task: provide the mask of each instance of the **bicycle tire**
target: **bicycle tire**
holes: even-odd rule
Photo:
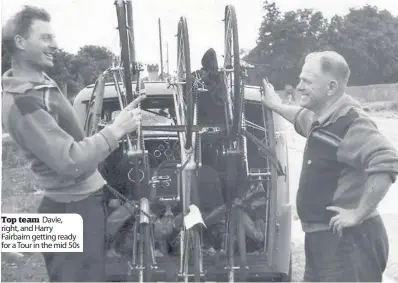
[[[185,78],[185,85],[182,89],[182,98],[180,102],[186,104],[186,112],[184,113],[185,121],[181,121],[186,125],[185,142],[184,148],[187,150],[192,148],[193,132],[193,117],[194,113],[193,89],[193,80],[191,70],[190,52],[189,37],[187,22],[185,17],[181,17],[178,24],[177,43],[177,57],[178,75],[178,79]],[[184,68],[182,71],[180,62],[184,64]],[[181,55],[183,55],[184,60],[182,62],[178,61],[182,59]],[[181,40],[183,44],[181,45]]]
[[[126,13],[127,15],[126,4],[122,1],[116,1],[117,10],[118,28],[120,41],[121,51],[121,58],[123,66],[124,76],[124,83],[126,91],[126,96],[127,104],[133,101],[132,75],[131,69],[130,54],[131,54],[130,49],[129,43],[130,43],[129,37],[126,20]]]
[[[233,84],[233,88],[230,90],[233,91],[233,97],[225,101],[232,101],[232,115],[233,113],[232,121],[228,121],[227,123],[230,123],[228,136],[233,138],[237,137],[242,124],[243,98],[244,100],[241,90],[241,75],[240,77],[241,70],[239,52],[239,42],[237,20],[234,6],[228,5],[225,10],[224,49],[225,53],[224,60],[224,68],[233,67],[233,79],[232,77]],[[226,95],[232,96],[230,92]],[[231,45],[229,41],[232,37]],[[233,49],[231,52],[231,47]]]

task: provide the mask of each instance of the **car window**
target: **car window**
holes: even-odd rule
[[[142,125],[146,126],[153,125],[174,125],[174,122],[172,118],[168,118],[163,116],[170,116],[168,110],[169,109],[148,109],[148,111],[143,110],[142,113]],[[116,110],[112,112],[111,117],[112,122],[120,112],[120,110]],[[159,113],[159,115],[157,114],[155,113]]]

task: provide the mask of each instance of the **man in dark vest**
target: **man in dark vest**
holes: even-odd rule
[[[300,75],[300,82],[295,90],[301,95],[300,106],[283,105],[270,83],[266,87],[266,93],[263,99],[265,105],[292,123],[299,134],[307,138],[303,159],[302,168],[296,202],[298,215],[305,233],[305,249],[306,263],[304,281],[365,281],[380,282],[387,263],[389,246],[385,226],[376,208],[396,179],[398,172],[398,154],[396,149],[378,130],[375,123],[367,116],[358,103],[345,92],[350,73],[350,69],[344,58],[334,51],[312,53],[307,56]]]
[[[105,281],[105,230],[106,216],[103,200],[103,192],[107,184],[97,169],[98,165],[119,146],[118,140],[125,134],[136,130],[141,120],[141,114],[137,106],[145,97],[143,96],[130,104],[117,116],[113,123],[94,135],[87,138],[72,106],[55,82],[44,73],[46,69],[53,67],[54,52],[57,48],[54,34],[50,24],[50,16],[45,10],[29,6],[25,7],[7,22],[3,28],[2,35],[3,48],[12,55],[12,68],[4,73],[2,79],[3,94],[2,99],[2,119],[5,127],[31,163],[31,168],[38,182],[39,187],[44,190],[44,196],[39,208],[40,213],[75,213],[81,215],[83,222],[83,252],[63,253],[55,253],[47,252],[43,254],[50,281],[70,281],[74,282],[85,281]]]

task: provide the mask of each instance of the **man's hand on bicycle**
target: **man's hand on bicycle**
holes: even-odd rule
[[[111,125],[109,126],[118,139],[119,139],[126,134],[137,130],[140,124],[142,119],[141,110],[137,108],[142,101],[146,98],[146,95],[140,95],[122,110],[116,117]]]

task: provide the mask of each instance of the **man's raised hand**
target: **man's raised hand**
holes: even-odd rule
[[[264,94],[262,97],[262,102],[265,107],[272,109],[277,105],[281,104],[282,102],[279,96],[275,91],[273,85],[268,82],[268,81],[264,79],[262,84],[264,88]]]
[[[140,126],[142,118],[141,113],[141,109],[137,109],[138,105],[147,97],[144,95],[140,95],[122,110],[116,117],[114,121],[110,127],[115,135],[119,139],[126,134],[135,131]]]

